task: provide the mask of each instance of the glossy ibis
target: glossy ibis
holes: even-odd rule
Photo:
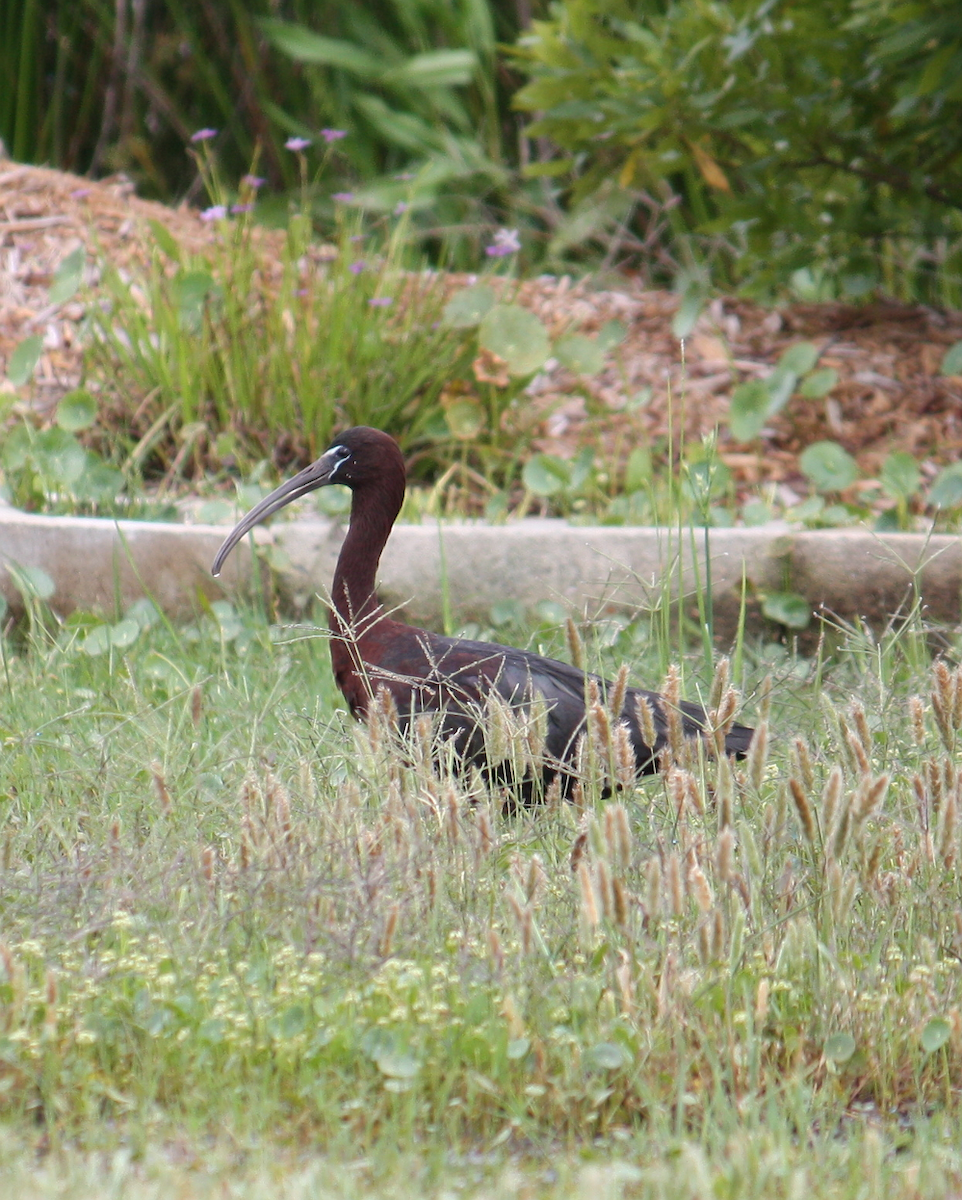
[[[215,557],[211,572],[217,576],[229,552],[251,528],[298,497],[327,484],[344,484],[353,491],[350,526],[340,552],[331,589],[331,656],[336,681],[355,718],[366,716],[377,692],[383,688],[393,697],[400,725],[407,726],[416,715],[440,713],[440,736],[452,740],[461,759],[485,766],[490,776],[504,781],[516,775],[507,763],[486,762],[494,753],[484,731],[493,708],[511,709],[527,718],[536,708],[544,736],[542,770],[545,784],[560,773],[561,790],[567,795],[575,780],[579,743],[586,726],[586,706],[597,687],[596,700],[610,704],[616,685],[566,664],[525,650],[438,634],[395,621],[381,608],[374,589],[379,558],[404,500],[406,473],[400,449],[391,437],[373,428],[357,427],[346,430],[319,459],[277,488],[249,511],[230,533]],[[660,751],[670,740],[673,713],[676,736],[691,737],[704,730],[709,718],[701,707],[641,689],[623,687],[619,718],[626,728],[636,772],[654,772]],[[731,712],[723,738],[726,753],[742,756],[747,750],[753,730],[731,722]],[[522,793],[528,799],[539,782],[531,778],[521,779]]]

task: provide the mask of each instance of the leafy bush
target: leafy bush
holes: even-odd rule
[[[714,278],[769,294],[795,281],[796,287],[860,299],[879,288],[957,305],[962,297],[962,53],[960,9],[946,0],[923,6],[895,6],[884,0],[794,0],[708,4],[695,0],[566,0],[522,39],[519,55],[531,77],[514,102],[536,116],[528,134],[552,139],[560,156],[529,169],[562,179],[570,200],[570,218],[553,242],[556,255],[592,236],[607,240],[620,223],[663,275],[685,271],[696,278],[710,268]]]

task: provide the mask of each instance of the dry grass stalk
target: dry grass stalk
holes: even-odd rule
[[[855,731],[848,729],[846,733],[846,739],[850,752],[852,760],[857,768],[858,774],[865,778],[870,772],[870,764],[869,759],[861,740]]]
[[[636,716],[644,744],[653,749],[657,742],[657,735],[654,718],[654,713],[651,705],[643,695],[637,695],[636,700]]]
[[[622,803],[613,803],[607,805],[604,811],[604,838],[609,858],[619,871],[628,871],[631,862],[632,836],[627,811]]]
[[[677,665],[671,664],[668,669],[662,689],[663,697],[663,710],[667,727],[667,739],[672,755],[677,762],[682,757],[684,741],[682,717],[680,708],[681,690],[680,674]]]
[[[872,736],[870,732],[864,707],[859,700],[855,700],[850,707],[850,710],[857,735],[866,755],[870,755],[872,747]]]
[[[547,877],[540,854],[535,853],[530,857],[524,883],[524,895],[529,904],[535,905],[539,902],[547,881]]]
[[[923,701],[919,695],[911,695],[908,701],[908,705],[914,743],[920,747],[925,743],[925,713]]]
[[[722,699],[729,687],[730,675],[730,661],[727,656],[722,656],[716,664],[709,695],[708,706],[709,711],[717,710]]]
[[[316,782],[311,761],[304,756],[298,759],[297,784],[298,792],[303,806],[312,806],[316,799]]]
[[[504,967],[504,952],[500,938],[496,930],[491,926],[487,932],[487,944],[489,956],[491,959],[493,972],[499,980],[503,975]]]
[[[830,772],[823,789],[821,808],[821,824],[823,839],[828,840],[831,836],[837,822],[844,781],[843,773],[840,767],[836,764]]]
[[[593,929],[598,926],[600,918],[596,896],[590,870],[586,861],[583,859],[578,863],[577,872],[581,895],[581,910],[583,919],[589,928]]]
[[[891,777],[887,772],[873,779],[869,778],[862,781],[858,789],[853,807],[853,817],[856,824],[860,826],[867,820],[878,812],[882,805],[886,796]]]
[[[732,882],[733,874],[733,866],[735,843],[734,833],[730,825],[722,829],[718,839],[716,861],[718,879],[726,883]]]
[[[622,929],[626,929],[628,925],[630,908],[628,891],[622,879],[616,876],[612,880],[613,914],[615,923]]]
[[[746,773],[752,787],[756,790],[760,788],[764,777],[768,754],[769,740],[769,729],[768,720],[762,719],[756,727],[749,748],[746,765]]]
[[[614,920],[614,896],[610,866],[604,858],[600,858],[596,861],[594,871],[595,891],[601,902],[601,910],[605,919],[609,921]]]
[[[461,814],[460,807],[461,803],[457,788],[454,784],[449,782],[445,790],[444,828],[449,843],[453,846],[459,844],[461,840],[460,818]]]
[[[789,787],[798,815],[803,832],[808,842],[814,844],[816,831],[814,816],[805,790],[801,782],[793,775],[789,780]]]
[[[544,802],[545,808],[550,811],[558,809],[562,803],[562,785],[561,776],[556,774],[550,783],[545,793]]]
[[[796,737],[793,742],[792,754],[797,771],[807,790],[811,792],[814,787],[815,780],[814,769],[808,744],[803,738]]]
[[[214,869],[215,861],[215,852],[213,848],[209,846],[205,846],[201,852],[201,869],[203,877],[208,886],[213,886],[215,882],[215,873]]]
[[[509,1036],[512,1040],[517,1040],[525,1036],[525,1025],[513,996],[508,992],[502,1003],[502,1012],[507,1024]]]
[[[572,618],[568,617],[566,621],[566,634],[571,665],[580,671],[584,671],[584,644],[577,626]]]
[[[586,829],[582,829],[578,834],[573,842],[569,858],[570,869],[573,874],[578,872],[581,863],[587,847],[588,839],[588,833]]]
[[[636,763],[634,751],[628,726],[624,722],[620,722],[615,726],[614,735],[614,746],[615,776],[618,787],[624,791],[629,791],[634,787],[636,778]]]
[[[710,919],[707,917],[699,924],[697,934],[699,959],[703,968],[707,968],[713,963],[712,927]]]
[[[718,757],[716,770],[715,793],[718,816],[718,826],[721,831],[732,825],[733,817],[733,793],[734,789],[731,762],[727,755],[723,754]]]
[[[946,868],[952,868],[956,857],[956,842],[958,799],[958,788],[953,788],[946,796],[939,815],[939,826],[937,836],[937,844],[938,854]]]
[[[688,871],[688,884],[698,906],[703,913],[708,913],[714,905],[714,894],[708,880],[697,861]]]
[[[677,852],[671,852],[666,861],[666,871],[667,891],[672,916],[677,919],[683,915],[685,907],[685,899],[686,889],[681,857]]]
[[[619,989],[623,1011],[630,1016],[634,1012],[635,1004],[635,992],[631,969],[631,960],[626,951],[621,951],[621,957],[622,961],[616,970],[615,974]]]
[[[756,1029],[760,1029],[764,1024],[767,1016],[770,986],[768,978],[763,978],[759,981],[756,993],[754,1012],[754,1016]]]
[[[627,664],[622,664],[618,671],[614,684],[608,698],[608,710],[612,722],[618,722],[624,708],[629,676],[629,669]]]
[[[199,728],[202,719],[203,699],[203,689],[201,684],[196,684],[191,692],[190,701],[190,714],[192,723],[195,730]]]
[[[711,917],[711,945],[712,961],[721,962],[725,956],[727,942],[724,916],[721,908],[717,907],[713,910]]]
[[[599,701],[589,707],[587,714],[588,729],[591,741],[592,753],[596,762],[605,764],[611,760],[612,738],[611,726],[607,711]]]
[[[758,718],[759,722],[768,722],[770,717],[773,686],[773,680],[771,674],[767,674],[764,678],[758,690]]]
[[[387,958],[391,955],[393,947],[393,941],[399,918],[399,905],[396,901],[389,907],[386,917],[379,944],[379,954],[381,958]]]
[[[655,855],[646,863],[645,870],[646,893],[645,908],[650,921],[656,921],[662,909],[662,873],[661,860]]]
[[[161,765],[155,761],[150,768],[155,790],[161,810],[164,815],[169,815],[173,807],[172,800]]]
[[[711,745],[717,758],[725,756],[725,740],[734,722],[738,706],[738,697],[734,689],[728,688],[722,697],[718,707],[709,711],[708,721]]]

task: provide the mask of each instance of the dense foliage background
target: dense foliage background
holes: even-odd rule
[[[13,157],[98,174],[125,169],[147,195],[202,200],[203,186],[185,146],[200,127],[220,130],[215,152],[225,178],[236,181],[255,161],[271,187],[260,208],[263,219],[283,219],[287,192],[299,183],[298,162],[283,146],[291,135],[321,139],[323,129],[347,132],[318,162],[317,219],[330,216],[330,191],[351,189],[360,206],[385,212],[409,204],[415,237],[434,256],[468,264],[495,223],[522,228],[529,264],[629,265],[651,280],[690,289],[733,285],[766,296],[791,288],[799,297],[861,299],[880,293],[958,306],[962,301],[962,10],[951,0],[912,3],[895,0],[557,0],[323,0],[206,0],[202,3],[0,0],[0,75],[16,84],[0,91],[0,133]]]

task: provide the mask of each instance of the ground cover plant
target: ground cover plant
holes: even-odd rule
[[[717,762],[704,747],[682,754],[657,778],[603,799],[602,780],[619,777],[618,734],[596,706],[580,802],[514,812],[477,777],[457,778],[435,760],[427,727],[399,754],[383,718],[361,728],[337,710],[323,633],[217,605],[186,629],[170,629],[147,604],[110,625],[82,615],[57,623],[28,592],[29,623],[2,639],[0,1087],[11,1164],[23,1174],[27,1148],[52,1150],[46,1187],[97,1171],[87,1154],[104,1151],[130,1188],[212,1154],[190,1186],[262,1172],[264,1146],[277,1146],[279,1186],[292,1188],[343,1161],[354,1162],[358,1190],[417,1178],[426,1189],[592,1190],[592,1168],[614,1195],[858,1194],[867,1177],[874,1194],[937,1195],[958,1184],[960,902],[958,876],[962,673],[950,655],[932,665],[918,616],[876,638],[863,629],[841,631],[837,657],[742,645],[735,671],[760,734],[746,763]],[[603,646],[569,633],[568,649],[613,673],[622,659],[646,682],[678,648],[640,618]],[[669,668],[666,689],[727,704],[731,667],[700,658]],[[538,753],[534,736],[504,713],[492,715],[492,734],[520,756]],[[566,635],[547,626],[514,635],[557,653]]]

